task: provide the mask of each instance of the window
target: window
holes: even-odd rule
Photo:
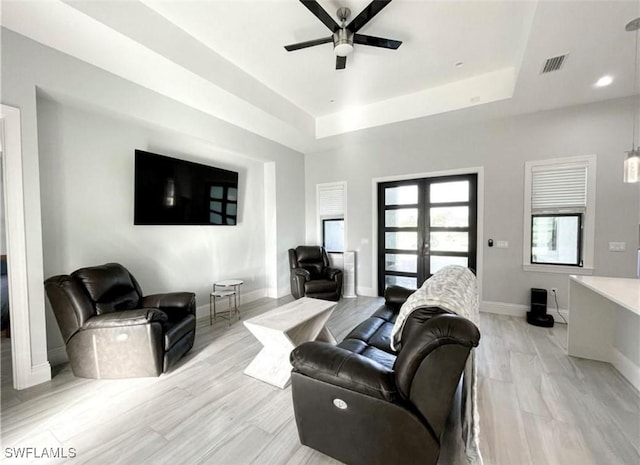
[[[317,207],[319,231],[319,238],[322,242],[323,247],[329,252],[338,253],[343,253],[345,249],[345,223],[346,183],[344,182],[317,184]]]
[[[334,253],[344,253],[344,219],[325,219],[323,222],[323,245],[327,252]]]
[[[531,264],[556,264],[572,266],[582,266],[581,249],[582,214],[533,214],[531,232]]]
[[[595,176],[596,160],[594,156],[527,162],[525,173],[525,231],[523,257],[525,270],[536,271],[567,272],[577,274],[591,274],[593,267],[593,251],[595,207]]]

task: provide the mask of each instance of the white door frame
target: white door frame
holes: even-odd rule
[[[372,180],[372,289],[373,295],[377,297],[378,269],[378,184],[380,183],[438,177],[471,174],[477,174],[477,221],[476,272],[478,291],[478,302],[482,302],[483,262],[484,203],[484,166],[425,173],[415,173],[404,175],[374,178]]]
[[[27,252],[26,243],[25,208],[21,135],[21,117],[19,109],[0,104],[0,129],[4,146],[0,145],[0,152],[3,165],[3,181],[5,190],[6,234],[8,278],[10,314],[13,385],[15,389],[23,389],[51,379],[49,362],[34,365],[31,339]]]

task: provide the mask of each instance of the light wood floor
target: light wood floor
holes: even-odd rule
[[[99,381],[74,378],[68,366],[56,367],[52,381],[20,392],[11,389],[9,344],[3,339],[1,347],[1,461],[5,447],[75,447],[78,456],[70,463],[113,464],[334,464],[338,462],[299,444],[293,414],[290,388],[281,390],[243,375],[242,371],[261,347],[242,324],[221,321],[213,326],[199,326],[194,348],[177,368],[159,378],[112,381]],[[565,352],[566,328],[560,324],[551,330],[529,326],[521,319],[482,313],[479,358],[479,395],[482,449],[486,465],[575,465],[640,465],[640,395],[608,364],[568,357]],[[340,302],[328,324],[338,340],[380,305],[381,299],[361,297]],[[289,301],[265,299],[242,306],[244,319]],[[64,460],[40,460],[36,463],[60,463]]]

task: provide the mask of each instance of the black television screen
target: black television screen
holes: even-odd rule
[[[237,225],[238,201],[238,173],[236,172],[172,158],[135,149],[134,225]]]

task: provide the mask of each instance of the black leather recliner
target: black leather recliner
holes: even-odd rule
[[[48,278],[45,282],[45,288],[66,345],[66,349],[74,375],[86,378],[106,379],[157,376],[166,371],[185,354],[190,350],[194,343],[196,323],[194,293],[184,292],[151,295],[143,297],[141,289],[135,278],[121,264],[109,263],[104,265],[79,269],[70,275],[61,275]]]
[[[301,443],[350,465],[436,464],[440,451],[440,440],[470,349],[478,345],[480,337],[478,329],[471,321],[436,307],[420,308],[411,313],[405,324],[400,351],[394,352],[390,347],[390,335],[400,307],[412,291],[393,286],[385,292],[386,303],[368,319],[356,327],[338,346],[316,341],[302,344],[291,353],[292,373],[292,391],[296,423]]]
[[[289,249],[289,254],[291,289],[292,295],[297,299],[305,296],[320,299],[334,301],[338,301],[341,296],[343,280],[343,275],[342,270],[330,267],[329,259],[325,249],[319,246],[300,246],[294,249]]]

